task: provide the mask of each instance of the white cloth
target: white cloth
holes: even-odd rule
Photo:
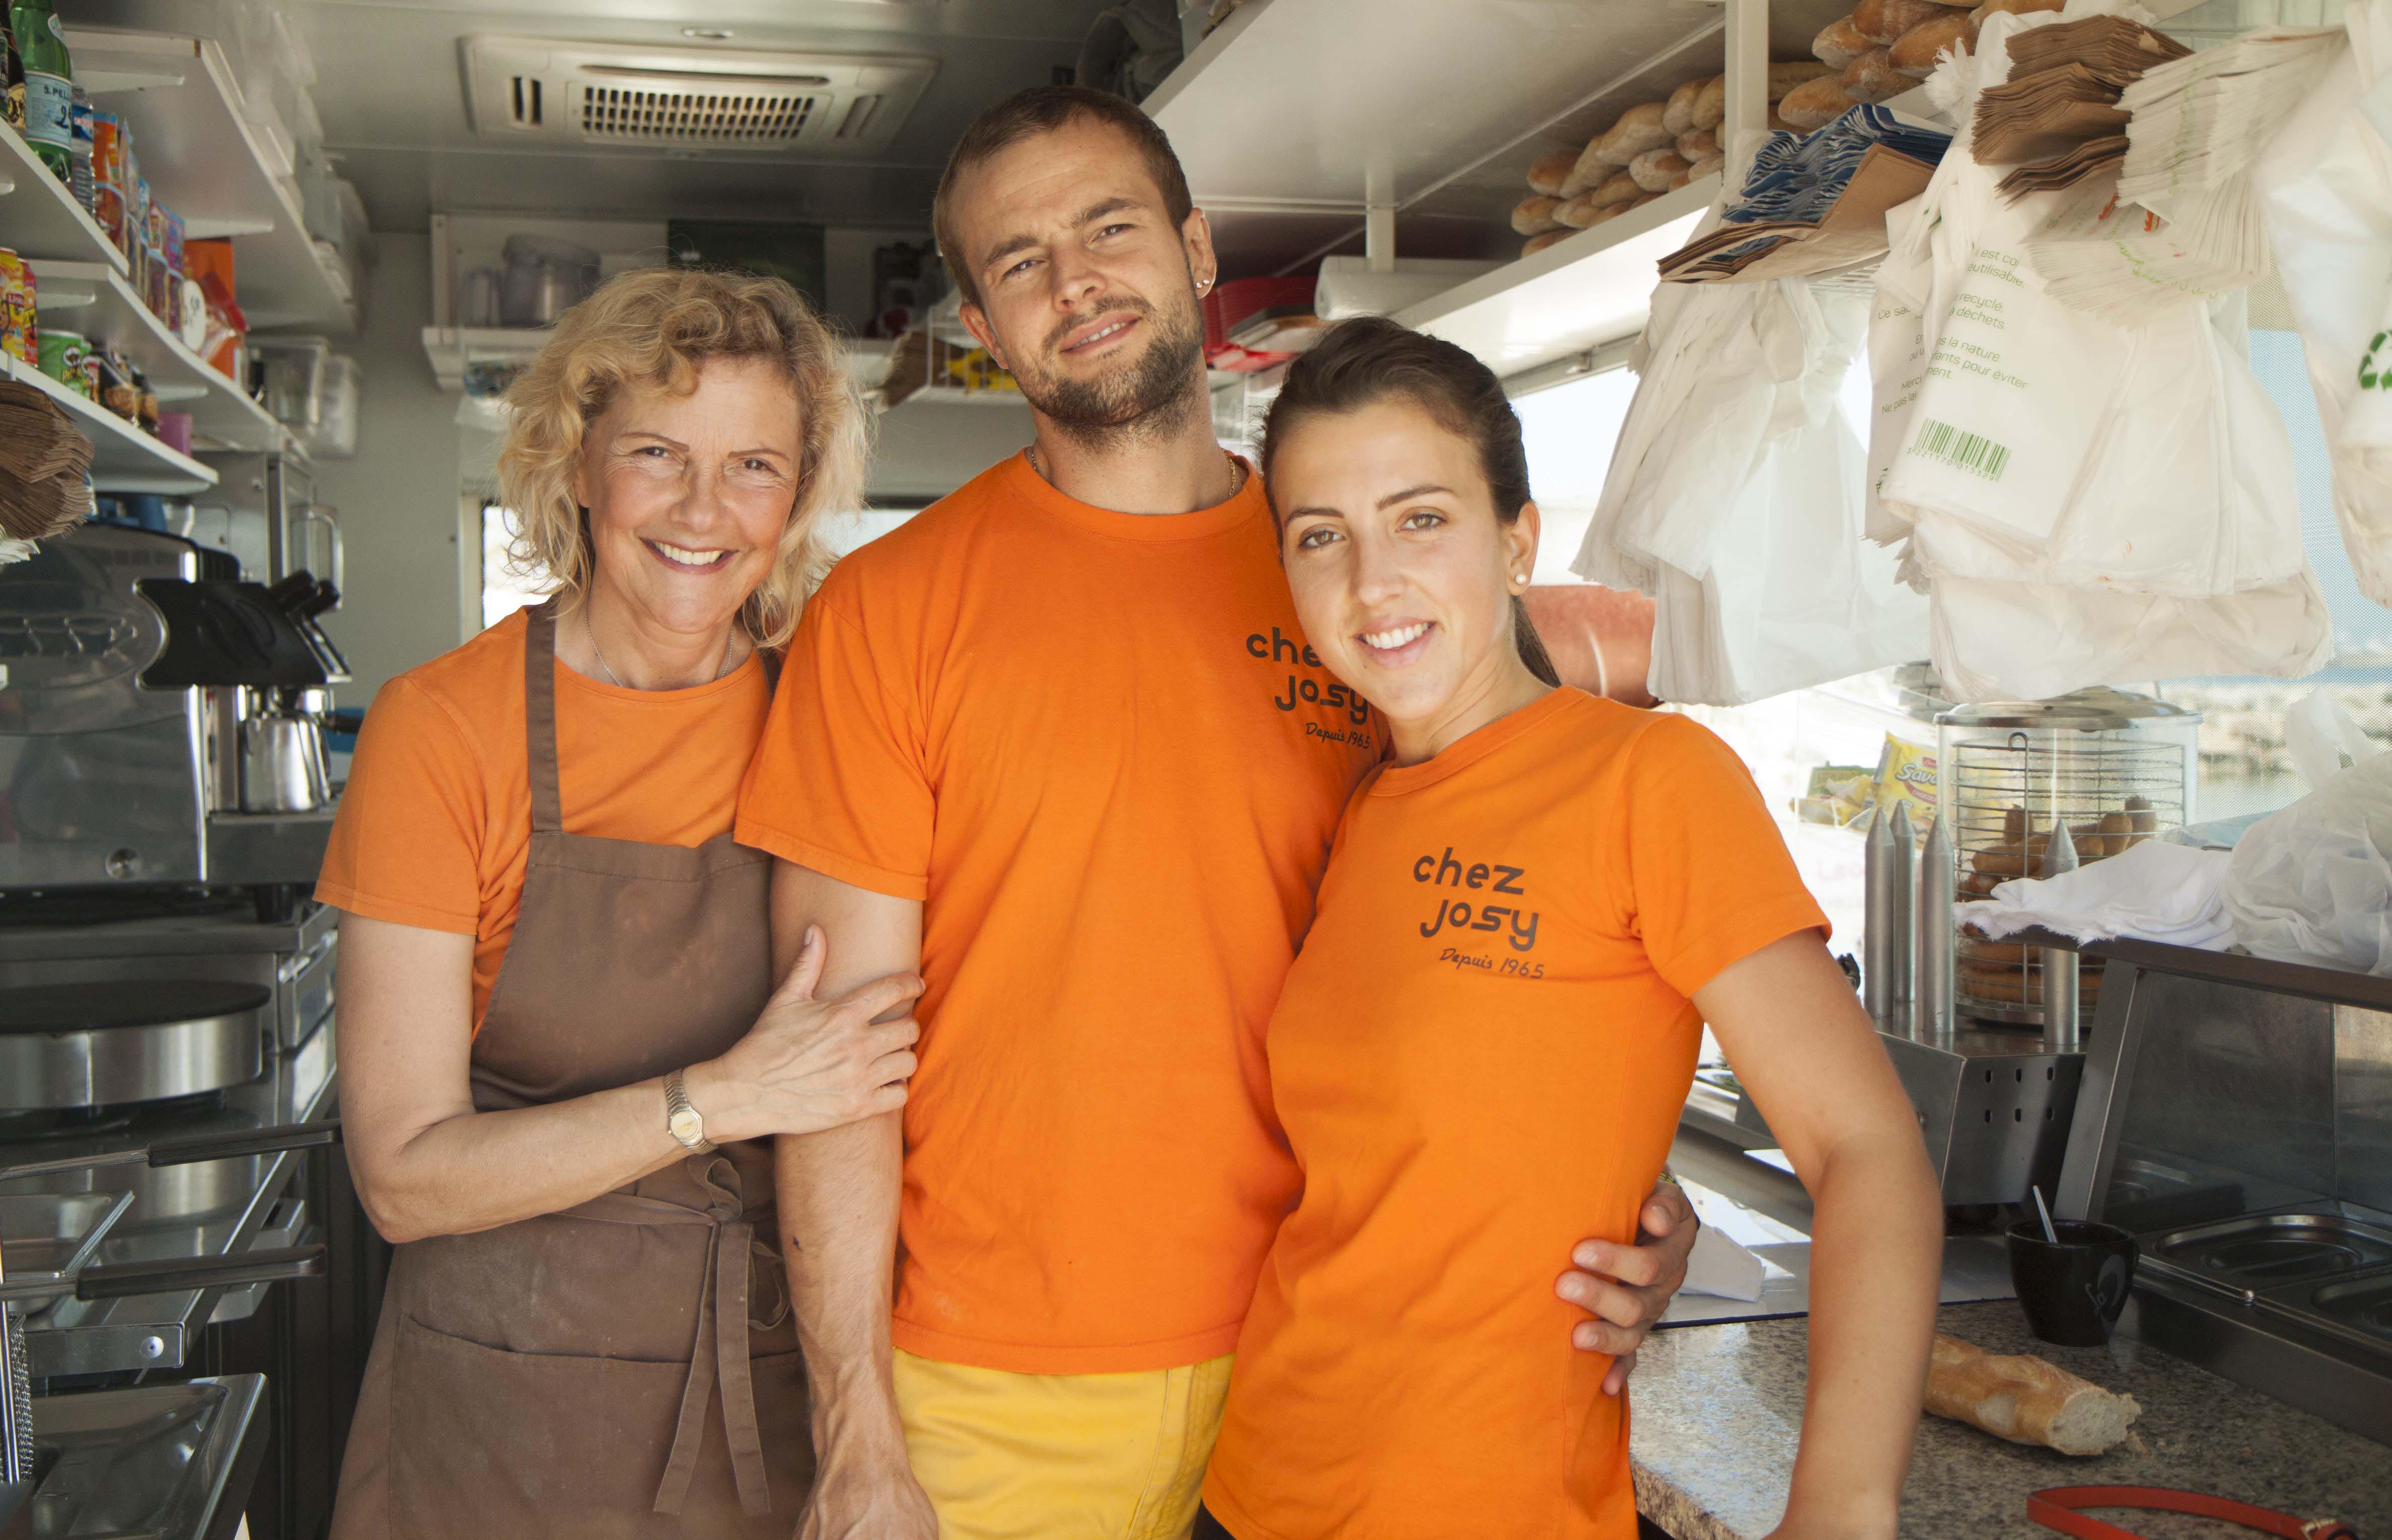
[[[1712,1226],[1699,1228],[1688,1257],[1686,1274],[1681,1292],[1711,1296],[1753,1302],[1762,1297],[1765,1273],[1762,1259]]]
[[[2156,840],[2145,840],[2118,854],[2047,879],[2016,879],[1997,886],[1991,899],[1956,905],[1955,919],[1997,939],[2033,926],[2085,941],[2126,938],[2209,950],[2224,950],[2233,938],[2220,893],[2231,858],[2227,852],[2197,849]]]

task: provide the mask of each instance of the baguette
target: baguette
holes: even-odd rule
[[[1540,195],[1528,198],[1514,207],[1511,218],[1512,226],[1515,232],[1524,236],[1540,234],[1556,227],[1561,222],[1554,216],[1563,201],[1556,197]]]
[[[1853,59],[1843,71],[1840,83],[1846,95],[1857,102],[1873,103],[1884,101],[1908,89],[1912,82],[1893,67],[1892,49],[1879,45]],[[1966,16],[1959,18],[1965,26]]]
[[[1611,176],[1587,196],[1598,207],[1631,201],[1645,189],[1631,172],[1623,170]]]
[[[1605,159],[1615,164],[1625,165],[1641,152],[1668,146],[1675,136],[1665,125],[1666,104],[1659,102],[1649,102],[1629,109],[1599,140]]]
[[[1816,59],[1774,62],[1768,66],[1767,99],[1772,103],[1777,102],[1793,90],[1810,82],[1837,73],[1826,64]]]
[[[1850,16],[1832,21],[1818,33],[1813,44],[1814,55],[1833,69],[1841,69],[1878,45],[1873,44],[1860,32]]]
[[[1777,106],[1777,114],[1789,130],[1800,133],[1811,132],[1832,121],[1855,105],[1853,98],[1844,90],[1840,80],[1833,76],[1812,81],[1789,93]]]
[[[1695,175],[1691,168],[1679,174],[1670,182],[1669,190],[1675,190],[1688,185],[1693,179]]]
[[[1559,225],[1573,229],[1588,227],[1594,222],[1594,216],[1603,205],[1596,203],[1592,193],[1582,193],[1560,203],[1554,212],[1554,218]]]
[[[1713,129],[1693,129],[1680,136],[1675,144],[1676,151],[1691,163],[1720,152],[1717,131]]]
[[[2105,1391],[2034,1356],[1991,1356],[1974,1345],[1940,1334],[1934,1339],[1925,1402],[1927,1411],[1970,1425],[2011,1442],[2047,1446],[2074,1456],[2098,1455],[2124,1441],[2141,1409],[2133,1397]]]
[[[1724,155],[1716,152],[1707,158],[1695,162],[1689,169],[1688,175],[1690,179],[1696,179],[1722,172],[1724,165]]]
[[[1965,56],[1972,51],[1978,24],[1971,13],[1948,11],[1912,29],[1894,43],[1890,51],[1890,67],[1903,78],[1904,90],[1909,81],[1924,79],[1934,71],[1938,58],[1946,51]]]
[[[1687,169],[1691,162],[1672,148],[1650,150],[1639,155],[1631,162],[1627,173],[1638,188],[1647,194],[1667,190],[1674,177]]]
[[[1674,136],[1692,129],[1695,105],[1708,81],[1706,77],[1685,82],[1673,90],[1664,105],[1663,126]]]
[[[1521,254],[1525,257],[1543,250],[1564,239],[1573,231],[1562,227],[1529,238],[1523,245]]]
[[[1723,121],[1725,99],[1725,77],[1722,75],[1713,77],[1705,84],[1697,97],[1692,119],[1692,126],[1696,129],[1717,129]]]
[[[1598,135],[1589,142],[1574,162],[1572,168],[1556,190],[1557,195],[1566,199],[1578,196],[1608,177],[1623,162],[1611,160],[1603,150],[1603,136]]]
[[[1567,149],[1555,149],[1539,157],[1529,169],[1528,176],[1528,185],[1535,192],[1550,195],[1559,195],[1563,186],[1576,165],[1580,152]]]
[[[1946,8],[1931,0],[1859,0],[1852,18],[1856,30],[1874,45],[1889,45],[1914,27],[1945,14]]]

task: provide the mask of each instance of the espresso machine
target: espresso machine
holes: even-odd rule
[[[0,893],[40,892],[54,900],[170,884],[254,889],[265,910],[289,904],[291,887],[314,880],[332,818],[319,715],[346,667],[316,619],[338,601],[336,589],[299,571],[269,588],[242,580],[232,559],[183,537],[94,524],[0,571]]]

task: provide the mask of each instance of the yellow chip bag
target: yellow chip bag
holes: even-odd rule
[[[1904,798],[1909,804],[1910,821],[1915,829],[1934,819],[1938,803],[1937,761],[1932,749],[1904,741],[1888,733],[1877,771],[1877,800],[1881,803],[1892,798]]]

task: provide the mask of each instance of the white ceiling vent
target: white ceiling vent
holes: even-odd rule
[[[476,35],[462,39],[467,96],[474,133],[481,138],[575,146],[613,146],[654,149],[768,152],[869,152],[886,147],[920,97],[937,69],[929,58],[564,43],[508,36]]]

